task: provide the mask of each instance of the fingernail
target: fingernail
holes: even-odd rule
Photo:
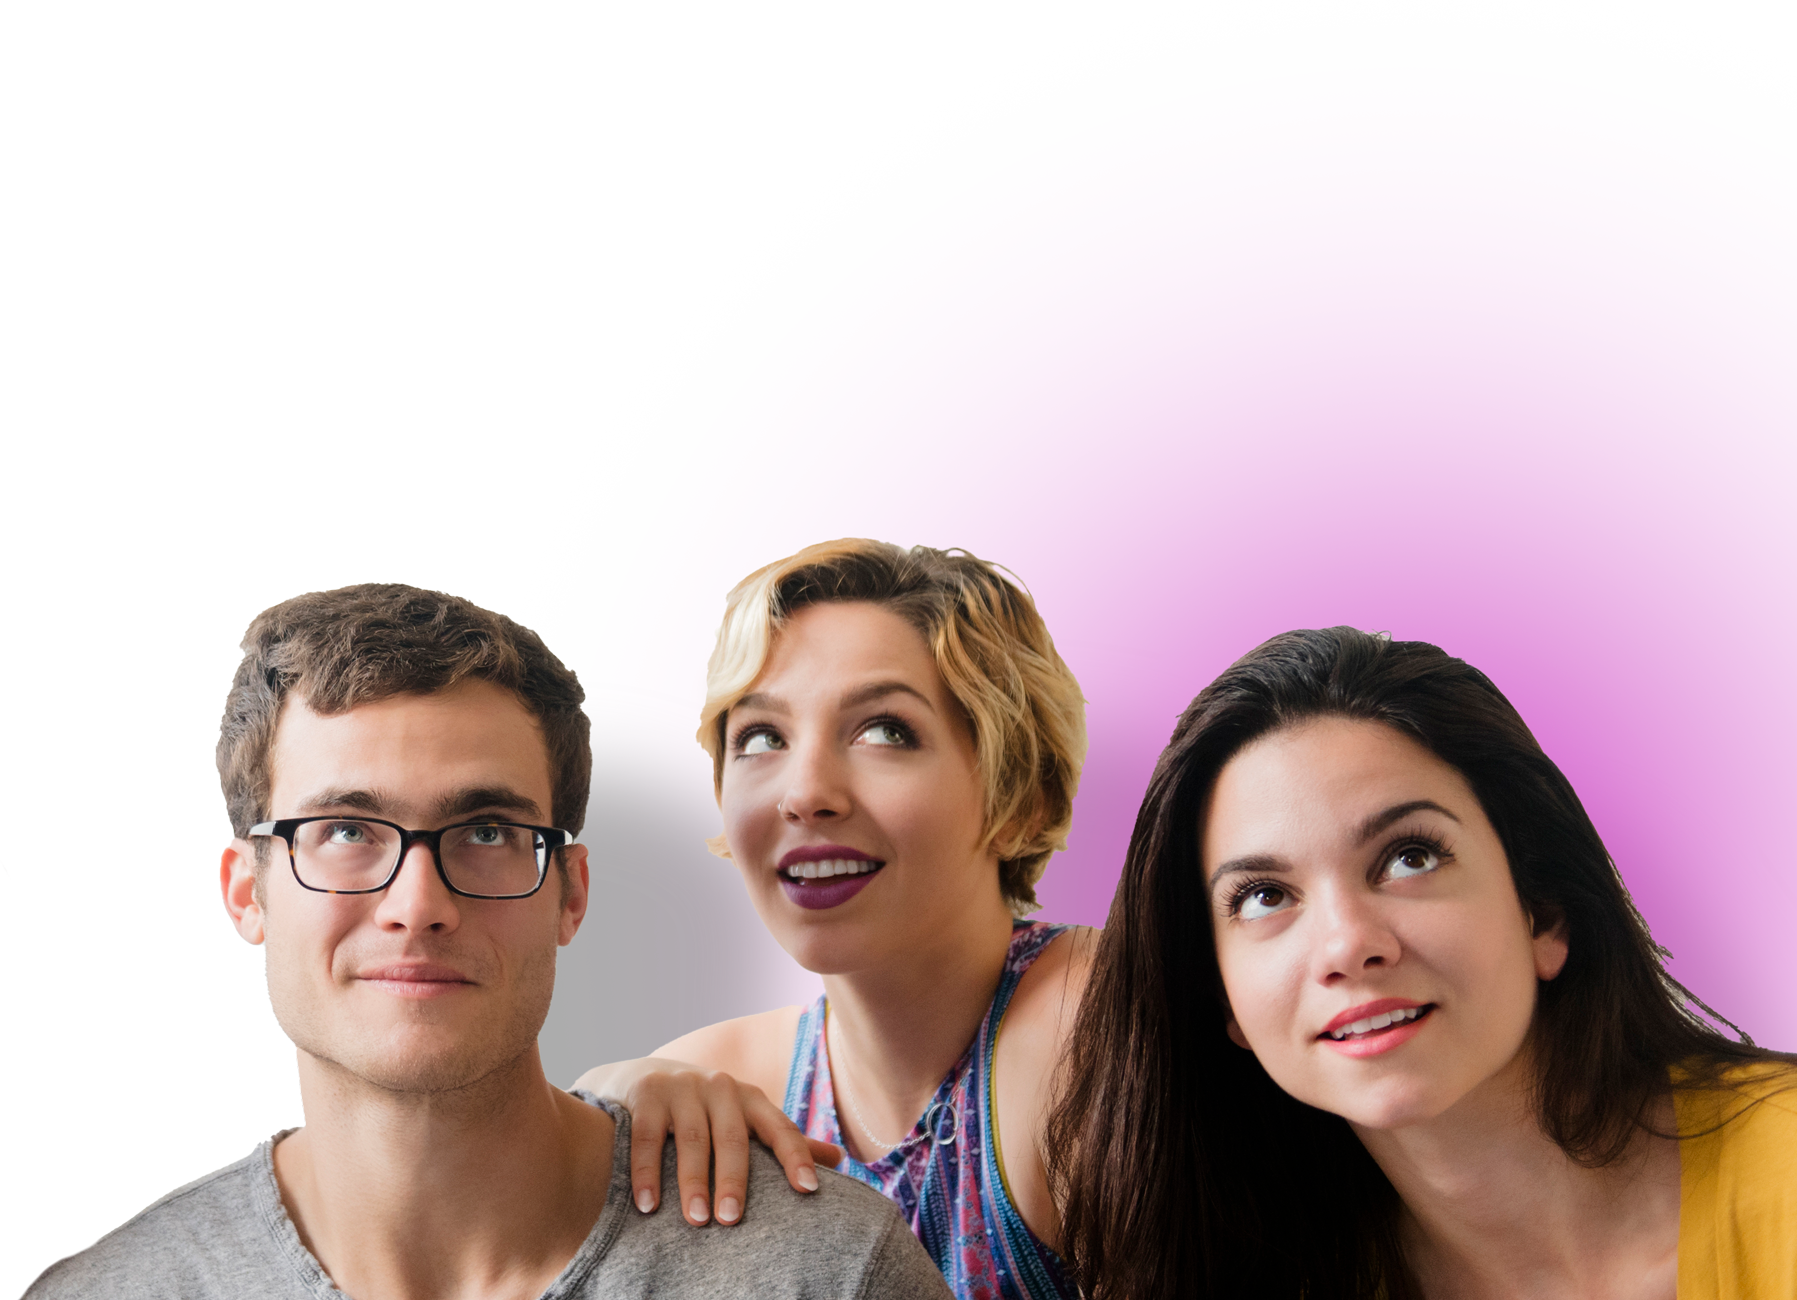
[[[723,1197],[717,1204],[717,1217],[720,1223],[733,1223],[739,1218],[741,1210],[739,1202],[733,1197]]]
[[[690,1221],[696,1224],[703,1224],[708,1220],[709,1214],[706,1199],[702,1196],[695,1196],[690,1199],[688,1206],[688,1216]]]
[[[817,1190],[819,1185],[817,1175],[812,1167],[804,1167],[797,1173],[797,1181],[802,1188],[809,1192]]]
[[[654,1195],[648,1188],[638,1190],[636,1197],[636,1205],[640,1212],[644,1214],[650,1213],[655,1209]]]

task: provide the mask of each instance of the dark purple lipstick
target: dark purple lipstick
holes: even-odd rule
[[[886,863],[860,850],[840,845],[809,845],[791,850],[782,857],[778,865],[779,882],[785,895],[798,906],[813,910],[833,908],[851,899],[869,884]]]

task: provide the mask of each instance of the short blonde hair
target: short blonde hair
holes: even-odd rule
[[[962,551],[901,547],[864,538],[817,543],[747,576],[730,592],[707,674],[707,691],[697,738],[713,758],[715,788],[721,797],[727,712],[748,692],[766,664],[776,633],[797,610],[817,603],[866,601],[891,610],[922,633],[944,682],[971,725],[986,800],[982,846],[997,850],[1001,892],[1016,915],[1024,915],[1038,907],[1034,889],[1053,853],[1064,848],[1087,744],[1083,694],[1058,652],[1030,596],[991,564]]]

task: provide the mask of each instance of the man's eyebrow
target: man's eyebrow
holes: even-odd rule
[[[493,786],[489,787],[470,787],[439,799],[433,808],[437,818],[446,822],[456,818],[489,811],[499,811],[537,817],[542,815],[540,807],[533,799],[508,787]]]
[[[331,787],[318,792],[300,802],[298,810],[300,815],[309,815],[332,809],[351,809],[373,815],[382,815],[391,805],[389,797],[379,790],[355,788]]]
[[[906,694],[916,699],[934,713],[934,705],[923,693],[908,684],[894,680],[869,683],[845,693],[840,702],[840,707],[846,709],[853,708],[892,694]]]
[[[468,787],[441,798],[433,805],[434,817],[442,824],[464,816],[491,811],[535,817],[541,816],[540,806],[531,798],[507,786]],[[384,818],[392,818],[398,807],[397,801],[383,791],[358,788],[327,788],[302,801],[299,808],[299,815],[311,815],[334,810],[352,810]]]
[[[1359,829],[1357,843],[1365,843],[1401,819],[1419,811],[1434,811],[1459,825],[1460,819],[1446,808],[1431,800],[1419,799],[1395,805],[1366,819]]]

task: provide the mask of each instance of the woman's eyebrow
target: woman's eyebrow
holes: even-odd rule
[[[1420,811],[1436,812],[1459,824],[1460,819],[1446,808],[1431,800],[1423,799],[1395,805],[1366,819],[1358,830],[1358,842],[1365,842],[1408,815]],[[1273,854],[1249,854],[1221,863],[1210,876],[1208,884],[1212,891],[1223,877],[1230,874],[1257,873],[1283,873],[1291,870],[1290,863]]]
[[[1291,869],[1289,864],[1283,859],[1271,854],[1251,854],[1225,861],[1210,876],[1208,884],[1212,891],[1223,877],[1230,874],[1258,873],[1284,873]]]
[[[884,681],[867,684],[845,693],[840,702],[840,708],[851,709],[891,694],[905,694],[913,697],[934,713],[934,706],[926,696],[911,686],[899,681]]]
[[[1421,799],[1395,805],[1366,819],[1359,829],[1357,843],[1364,843],[1377,835],[1399,820],[1418,811],[1433,811],[1459,824],[1460,819],[1446,808],[1431,800]]]

